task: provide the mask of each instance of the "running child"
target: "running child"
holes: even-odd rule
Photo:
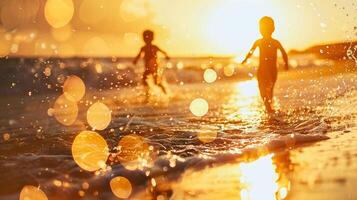
[[[152,43],[154,39],[154,32],[150,30],[145,30],[143,33],[143,39],[145,43],[145,46],[143,46],[133,62],[135,66],[140,58],[141,58],[142,54],[144,55],[145,69],[142,80],[148,95],[149,89],[147,80],[149,76],[152,76],[155,85],[159,86],[166,95],[166,88],[162,85],[161,80],[161,78],[158,73],[159,67],[157,61],[157,53],[160,52],[164,55],[167,60],[169,60],[167,53]]]
[[[277,51],[280,50],[285,64],[284,68],[288,71],[288,56],[285,50],[282,46],[280,42],[272,37],[273,32],[275,31],[275,27],[274,20],[269,17],[264,17],[259,21],[260,27],[260,31],[262,38],[257,40],[242,63],[243,65],[251,57],[257,47],[259,47],[260,52],[259,61],[259,66],[257,72],[257,76],[260,93],[261,97],[263,101],[267,112],[272,114],[274,111],[272,107],[273,101],[273,92],[274,88],[277,78]]]

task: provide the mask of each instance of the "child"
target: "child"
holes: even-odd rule
[[[259,67],[257,73],[257,77],[259,86],[260,94],[262,98],[267,112],[272,114],[274,111],[272,107],[273,97],[273,91],[275,83],[277,79],[277,50],[281,51],[285,64],[285,69],[288,70],[288,57],[286,52],[282,46],[279,41],[272,38],[272,35],[275,30],[275,27],[273,19],[269,17],[264,17],[259,21],[260,27],[260,32],[263,38],[256,41],[248,54],[242,64],[246,63],[246,62],[252,55],[258,46],[260,51],[260,56],[259,60],[260,62]]]
[[[150,74],[153,78],[155,85],[159,86],[166,95],[166,90],[164,86],[162,84],[159,76],[158,73],[157,52],[160,52],[164,54],[167,60],[169,60],[169,58],[166,52],[165,52],[155,45],[152,44],[153,38],[154,40],[154,35],[153,31],[149,30],[147,30],[143,32],[143,39],[146,45],[142,47],[139,53],[133,62],[135,66],[137,62],[140,58],[143,52],[144,53],[145,69],[143,76],[143,82],[144,86],[148,89],[148,85],[147,80]]]

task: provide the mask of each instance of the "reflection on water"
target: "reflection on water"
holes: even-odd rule
[[[263,157],[253,162],[230,164],[247,149],[267,150],[286,149],[297,144],[319,140],[324,137],[315,137],[310,133],[327,131],[328,126],[311,112],[307,116],[304,109],[281,117],[290,123],[276,122],[266,122],[267,117],[263,115],[256,79],[241,83],[218,83],[214,86],[204,87],[203,95],[196,95],[202,88],[194,85],[187,89],[176,88],[176,97],[165,107],[141,105],[132,90],[122,90],[116,101],[112,100],[113,93],[109,92],[101,99],[113,112],[112,124],[103,131],[98,131],[102,138],[93,139],[85,138],[73,161],[71,149],[75,136],[83,130],[91,130],[90,124],[97,128],[97,124],[86,123],[88,101],[73,102],[82,110],[75,119],[84,123],[74,122],[76,126],[68,127],[62,132],[63,126],[53,119],[46,120],[48,106],[41,112],[32,113],[27,109],[24,120],[3,120],[3,124],[13,124],[11,129],[4,130],[3,134],[4,142],[1,150],[5,151],[6,159],[2,159],[1,170],[11,172],[4,174],[0,193],[17,195],[24,185],[40,186],[48,197],[61,196],[57,199],[76,199],[85,195],[85,199],[99,199],[113,199],[117,196],[136,196],[145,187],[145,196],[154,196],[158,199],[206,199],[284,199],[289,193],[289,181],[285,172],[278,168],[280,164],[290,162],[276,161],[276,154]],[[33,138],[39,126],[45,137]],[[36,109],[41,101],[35,98],[36,102],[25,105]],[[31,121],[31,128],[22,129],[22,123],[25,125]],[[87,192],[81,183],[87,183],[91,186]],[[109,148],[102,158],[103,146]],[[13,170],[13,166],[21,166],[23,170]],[[51,116],[59,115],[54,106],[54,113],[50,112]],[[94,168],[99,168],[99,172],[90,173]],[[203,99],[197,103],[191,101],[198,98]],[[18,125],[21,129],[17,132],[13,133]],[[281,93],[277,92],[278,98],[283,99]],[[78,167],[78,163],[87,168],[82,169]],[[68,103],[60,106],[68,109]],[[61,118],[63,122],[68,122],[68,118]],[[136,101],[125,104],[128,99]],[[115,177],[125,177],[111,181]],[[299,116],[305,116],[300,121]],[[26,136],[24,132],[32,133]],[[203,166],[210,166],[203,170]],[[82,186],[83,190],[77,191]]]
[[[237,164],[228,164],[199,171],[190,170],[185,172],[180,182],[173,186],[173,194],[172,199],[200,199],[204,200],[213,199],[237,199],[239,198],[243,200],[267,200],[284,199],[287,197],[289,190],[289,183],[282,171],[279,172],[277,165],[273,160],[274,154],[270,154],[262,157],[252,162]]]
[[[262,199],[269,200],[280,199],[284,199],[287,195],[288,190],[286,186],[280,185],[278,181],[279,179],[279,175],[276,171],[276,165],[274,164],[272,159],[273,155],[272,154],[261,158],[253,162],[249,163],[241,163],[240,168],[242,174],[240,180],[242,187],[240,194],[242,200],[258,200]]]
[[[243,82],[239,82],[235,84],[233,94],[230,99],[226,108],[231,111],[226,112],[229,113],[227,117],[228,120],[240,120],[247,121],[247,120],[256,122],[254,124],[260,124],[260,119],[262,115],[262,106],[260,102],[260,98],[259,93],[257,82],[256,80],[250,80]],[[232,113],[231,110],[237,110]]]

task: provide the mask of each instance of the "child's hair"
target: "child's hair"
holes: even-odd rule
[[[275,30],[275,25],[274,20],[270,17],[266,16],[262,18],[261,18],[259,22],[260,27],[260,31],[263,36],[271,36]]]
[[[151,43],[153,41],[154,37],[154,32],[150,30],[145,30],[143,33],[143,38],[146,43]]]

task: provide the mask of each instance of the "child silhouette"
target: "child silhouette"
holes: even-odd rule
[[[162,85],[158,72],[157,53],[160,52],[164,54],[167,60],[169,60],[169,58],[166,52],[165,52],[155,45],[151,44],[154,39],[154,32],[150,30],[145,30],[143,33],[143,39],[145,43],[145,46],[143,46],[133,62],[135,66],[143,53],[144,53],[145,70],[143,76],[143,80],[142,78],[143,83],[146,88],[148,94],[149,89],[147,80],[150,75],[153,77],[154,83],[156,85],[160,87],[165,94],[166,92],[166,88]]]
[[[285,64],[285,69],[288,70],[288,56],[286,52],[279,41],[271,37],[275,29],[274,21],[272,18],[265,16],[259,21],[260,27],[260,32],[263,38],[257,40],[242,63],[243,65],[251,57],[257,47],[259,47],[260,52],[259,61],[259,66],[257,72],[257,76],[260,93],[264,103],[267,113],[273,113],[274,111],[272,107],[273,99],[273,91],[277,78],[277,50],[281,51]]]

